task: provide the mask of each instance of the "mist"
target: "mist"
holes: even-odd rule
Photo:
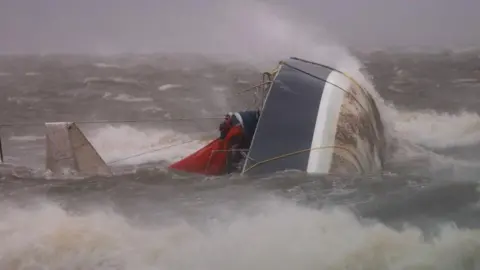
[[[438,50],[476,47],[480,42],[478,27],[480,20],[476,13],[480,8],[480,2],[471,0],[426,0],[420,1],[406,0],[365,0],[321,1],[307,0],[253,1],[189,0],[167,1],[141,0],[106,0],[102,1],[84,0],[3,0],[0,4],[0,53],[93,53],[97,54],[159,52],[183,52],[228,54],[254,59],[287,53],[291,55],[304,50],[305,46],[329,46],[339,44],[361,50],[369,50],[393,47],[419,47]]]

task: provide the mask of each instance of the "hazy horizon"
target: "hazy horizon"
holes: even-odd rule
[[[189,0],[167,1],[139,0],[135,1],[119,0],[107,0],[100,2],[89,0],[22,0],[3,0],[0,4],[0,54],[31,53],[35,54],[56,53],[71,53],[104,54],[162,52],[223,53],[227,54],[240,52],[244,54],[270,47],[283,46],[287,39],[290,44],[284,46],[297,50],[307,39],[310,46],[321,44],[340,44],[360,51],[393,48],[414,48],[426,50],[460,49],[480,47],[480,33],[477,29],[480,19],[476,14],[480,7],[480,2],[471,0],[448,1],[444,0],[426,0],[419,2],[408,0],[369,0],[357,1],[353,0],[333,1],[294,0],[267,1],[271,6],[260,5],[253,1]]]

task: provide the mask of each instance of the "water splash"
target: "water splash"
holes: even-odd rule
[[[5,205],[0,206],[0,236],[3,243],[0,249],[0,268],[5,269],[214,269],[336,269],[473,269],[479,266],[480,234],[477,230],[462,230],[447,224],[433,240],[426,240],[421,231],[413,227],[408,227],[401,231],[395,231],[379,223],[362,221],[350,213],[340,209],[324,210],[307,209],[277,200],[257,201],[258,209],[254,214],[239,213],[225,221],[212,221],[204,228],[181,221],[172,225],[145,226],[134,224],[124,217],[107,209],[97,209],[81,215],[69,213],[53,204],[42,202],[32,209],[22,209]]]
[[[433,148],[445,148],[459,146],[468,146],[480,143],[480,117],[477,113],[463,112],[459,112],[454,114],[431,111],[408,111],[402,112],[398,111],[395,121],[394,126],[398,136],[417,144]]]
[[[174,161],[194,152],[205,144],[207,140],[194,139],[188,135],[170,130],[146,129],[138,129],[125,125],[116,127],[112,125],[88,132],[87,135],[95,148],[107,163],[115,162],[115,164],[137,164],[158,161]],[[117,163],[116,160],[124,160]]]

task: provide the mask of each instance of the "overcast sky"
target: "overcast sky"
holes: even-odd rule
[[[162,51],[220,51],[228,53],[237,50],[249,51],[285,43],[287,47],[312,42],[329,42],[334,40],[348,46],[367,49],[395,46],[428,46],[438,48],[480,47],[480,0],[263,0],[274,4],[275,8],[271,9],[267,6],[258,6],[250,0],[113,0],[0,0],[0,53],[32,52],[37,53],[64,52],[83,52],[104,53]]]

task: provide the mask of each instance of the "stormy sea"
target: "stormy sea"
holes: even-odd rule
[[[248,63],[193,54],[144,54],[94,55],[65,54],[0,56],[0,132],[4,154],[0,182],[0,269],[249,269],[480,269],[480,191],[477,187],[480,163],[480,54],[476,52],[404,53],[403,52],[352,53],[352,59],[363,64],[364,79],[370,83],[387,131],[388,151],[385,171],[377,175],[310,176],[297,172],[280,172],[273,175],[251,178],[239,175],[206,177],[169,171],[167,166],[200,148],[218,135],[217,128],[225,112],[256,108],[258,100],[250,87],[261,82],[261,73],[275,68],[276,62],[264,70]],[[45,169],[45,132],[43,124],[49,121],[75,121],[114,172],[112,177],[51,176]]]

